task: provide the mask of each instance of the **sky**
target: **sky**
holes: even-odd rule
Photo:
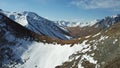
[[[0,9],[2,9],[6,11],[18,12],[29,11],[37,13],[37,14],[50,20],[56,21],[59,20],[76,21],[87,22],[91,21],[95,19],[101,19],[107,16],[116,15],[116,14],[120,14],[120,0],[0,0]]]

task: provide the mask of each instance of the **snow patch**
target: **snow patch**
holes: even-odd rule
[[[82,50],[82,53],[84,53],[90,50],[91,48],[91,46],[86,47],[88,48]]]
[[[89,38],[90,36],[91,35],[87,36],[84,38]]]
[[[101,36],[99,40],[100,41],[107,39],[109,36]]]
[[[110,17],[114,18],[118,17],[118,15],[113,15]]]
[[[86,54],[82,56],[82,60],[83,58],[87,60],[91,63],[96,64],[97,62],[97,60],[94,60],[93,57],[90,56]]]
[[[115,39],[113,42],[114,45],[118,40],[119,39]]]
[[[84,68],[81,64],[83,63],[79,63],[78,66],[78,68]]]
[[[101,34],[100,32],[98,33],[91,37],[95,37]]]

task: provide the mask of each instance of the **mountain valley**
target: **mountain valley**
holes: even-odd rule
[[[0,68],[119,68],[120,66],[120,29],[120,14],[118,14],[114,16],[108,16],[103,19],[100,20],[88,25],[83,24],[83,25],[79,23],[74,25],[74,23],[66,22],[57,22],[46,19],[40,16],[33,12],[23,11],[25,12],[11,12],[0,10]]]

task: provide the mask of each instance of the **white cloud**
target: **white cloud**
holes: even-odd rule
[[[120,0],[73,0],[71,3],[71,4],[81,8],[90,9],[103,8],[109,8],[120,9],[119,6],[120,8]]]

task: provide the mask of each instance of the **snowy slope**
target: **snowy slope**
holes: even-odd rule
[[[89,45],[85,44],[86,41],[82,42],[84,43],[74,45],[73,47],[70,47],[70,45],[66,45],[62,46],[59,44],[45,44],[41,42],[38,42],[40,43],[34,41],[30,42],[24,39],[15,38],[17,39],[13,42],[18,42],[14,45],[3,47],[0,48],[10,48],[12,52],[12,53],[9,54],[15,54],[12,57],[13,60],[7,59],[9,58],[3,58],[7,61],[5,62],[1,62],[4,64],[2,65],[10,68],[16,67],[17,68],[54,68],[59,65],[60,65],[64,62],[68,60],[69,60],[69,56],[76,53],[78,51],[82,51],[84,54],[85,52],[90,50],[89,47],[90,49]],[[93,63],[94,63],[98,62],[91,57],[89,56],[88,58],[88,55],[84,55],[83,58],[87,58],[87,60]],[[13,63],[14,64],[9,64],[10,62],[8,61],[12,61]],[[81,65],[81,64],[79,64],[79,68],[83,67]]]
[[[23,65],[16,65],[17,68],[37,68],[35,67],[40,68],[55,68],[55,66],[60,65],[64,62],[68,60],[70,55],[74,54],[72,53],[76,53],[76,52],[88,47],[89,46],[84,44],[86,43],[79,44],[81,45],[76,45],[72,47],[71,47],[68,45],[60,46],[62,45],[54,44],[56,45],[52,44],[46,44],[34,42],[34,43],[29,46],[28,50],[27,50],[23,53],[21,57],[24,63]],[[17,51],[20,51],[20,49],[18,49],[22,47],[18,47]],[[93,61],[94,63],[94,60]]]
[[[69,33],[66,29],[62,28],[58,25],[57,25],[53,22],[44,18],[41,17],[36,14],[37,13],[31,12],[26,12],[28,11],[20,12],[14,12],[0,11],[1,12],[3,13],[11,19],[17,22],[23,26],[27,27],[28,29],[32,30],[32,31],[37,33],[40,34],[52,37],[52,38],[67,39],[69,39],[65,36],[68,35],[69,35]]]

